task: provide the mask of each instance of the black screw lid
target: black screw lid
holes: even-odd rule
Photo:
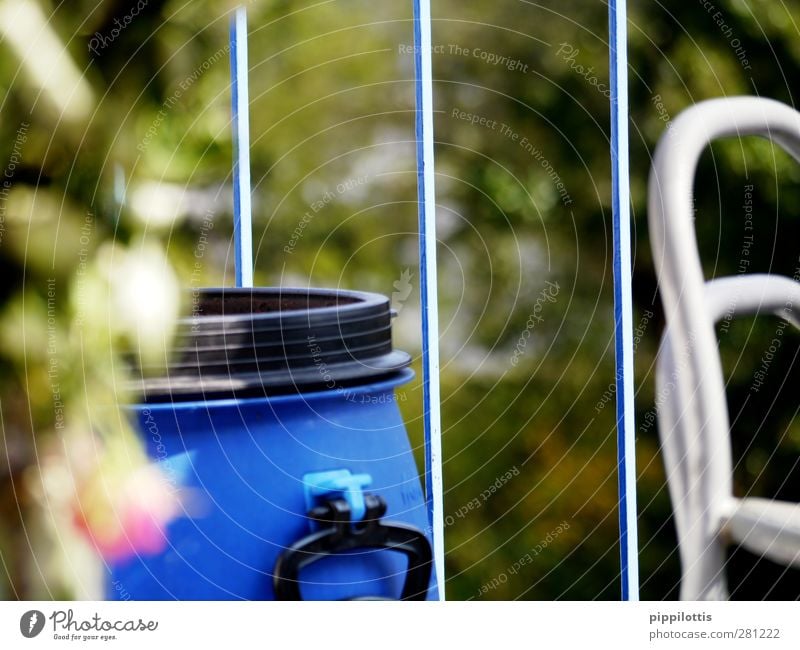
[[[389,299],[379,294],[343,290],[280,288],[209,288],[192,292],[192,316],[179,320],[172,358],[165,368],[142,367],[142,380],[135,385],[146,401],[177,401],[272,394],[337,388],[370,382],[395,373],[411,363],[408,353],[393,350],[391,340],[391,311]]]

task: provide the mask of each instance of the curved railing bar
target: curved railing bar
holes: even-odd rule
[[[795,505],[760,499],[735,499],[731,491],[714,500],[714,485],[705,478],[718,475],[726,468],[714,466],[725,463],[731,454],[729,435],[725,438],[724,449],[716,448],[713,440],[689,426],[682,405],[689,404],[697,385],[691,384],[683,372],[695,350],[685,349],[677,362],[673,329],[668,327],[662,339],[656,374],[657,394],[665,399],[659,410],[659,430],[678,535],[682,567],[681,598],[688,600],[727,598],[724,568],[724,542],[726,537],[776,561],[796,564],[800,558],[800,509]],[[781,317],[800,328],[794,305],[800,306],[800,283],[784,277],[772,275],[748,275],[714,280],[704,285],[705,311],[712,323],[739,315],[771,313]],[[718,362],[719,375],[713,378],[714,384],[722,386],[724,399],[724,379]]]
[[[682,372],[683,387],[692,386],[683,405],[682,420],[690,430],[700,432],[709,443],[711,457],[703,459],[699,475],[708,487],[704,490],[718,512],[732,491],[732,463],[728,440],[729,426],[721,370],[711,318],[704,304],[703,275],[694,231],[692,198],[694,177],[700,155],[711,141],[722,137],[752,135],[764,137],[780,145],[800,161],[800,114],[779,102],[763,98],[733,97],[702,102],[686,110],[674,120],[671,127],[659,142],[649,180],[648,205],[651,244],[662,298],[674,348],[690,346],[686,367]]]

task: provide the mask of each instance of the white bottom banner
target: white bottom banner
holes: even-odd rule
[[[375,648],[390,649],[469,648],[565,647],[572,648],[728,648],[800,648],[800,603],[770,602],[691,603],[533,602],[458,602],[436,603],[371,602],[127,602],[0,602],[0,648],[98,648],[131,649],[184,648],[195,642],[199,648],[258,649],[281,648],[322,650]]]

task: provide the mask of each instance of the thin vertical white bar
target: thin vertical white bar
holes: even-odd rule
[[[423,413],[425,434],[426,484],[426,498],[432,535],[435,570],[440,600],[445,600],[443,495],[439,368],[437,259],[436,252],[436,221],[434,149],[431,26],[430,0],[414,0],[415,69],[417,162],[418,184],[422,338],[423,390]]]
[[[639,601],[638,555],[633,367],[633,343],[630,216],[630,194],[629,175],[627,43],[626,0],[609,0],[609,24],[611,108],[612,207],[614,254],[615,337],[619,505],[622,600]]]
[[[237,287],[253,287],[252,233],[250,163],[249,104],[247,34],[247,17],[245,7],[241,6],[236,8],[231,19],[230,32],[230,44],[232,91],[232,118],[234,151],[233,174],[235,282]]]

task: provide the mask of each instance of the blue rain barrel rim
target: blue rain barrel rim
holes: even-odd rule
[[[134,412],[151,411],[171,411],[180,410],[225,408],[229,407],[246,408],[252,406],[263,406],[265,400],[272,404],[294,403],[300,397],[305,401],[316,401],[342,398],[347,399],[350,395],[363,394],[384,393],[409,382],[415,377],[416,373],[410,368],[403,368],[384,380],[363,384],[358,384],[340,389],[327,389],[304,392],[299,396],[295,393],[237,398],[233,397],[228,397],[216,399],[201,399],[188,401],[140,403],[127,405],[126,409]]]

